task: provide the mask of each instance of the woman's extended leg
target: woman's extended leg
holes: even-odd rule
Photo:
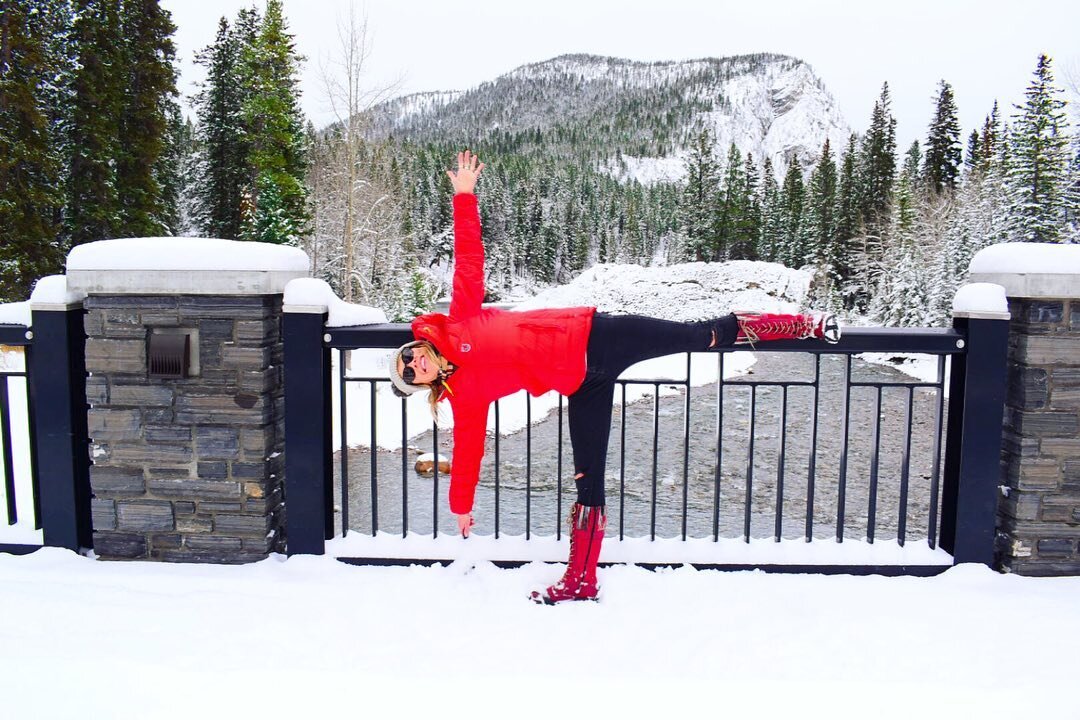
[[[713,320],[693,322],[678,322],[637,315],[612,315],[597,313],[594,317],[587,350],[589,370],[607,376],[613,381],[629,366],[647,359],[683,352],[702,352],[714,347],[728,347],[735,343],[739,329],[737,318],[733,313]]]
[[[560,580],[543,591],[534,591],[531,596],[534,601],[549,604],[573,600],[591,600],[597,598],[598,588],[596,570],[606,527],[604,478],[612,412],[614,378],[589,370],[583,383],[568,399],[569,428],[574,461],[577,501],[572,508],[569,524],[570,551],[566,571]]]

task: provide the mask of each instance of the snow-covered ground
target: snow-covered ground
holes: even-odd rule
[[[321,556],[276,557],[244,567],[97,562],[59,549],[22,557],[0,555],[0,692],[4,717],[20,720],[125,719],[304,717],[393,717],[544,718],[556,716],[631,718],[661,717],[852,718],[991,717],[1076,718],[1074,683],[1080,666],[1074,639],[1080,636],[1080,578],[1037,579],[998,574],[980,566],[961,566],[929,579],[736,573],[684,569],[654,572],[624,565],[601,569],[602,601],[553,607],[532,605],[524,596],[561,573],[561,567],[536,563],[512,571],[464,561],[445,567],[355,568]]]

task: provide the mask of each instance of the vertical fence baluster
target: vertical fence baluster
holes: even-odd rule
[[[657,497],[657,480],[658,470],[657,461],[659,426],[659,383],[654,383],[653,430],[651,508],[650,525],[650,539],[655,541],[656,533]]]
[[[836,537],[838,542],[842,542],[844,537],[847,469],[848,443],[850,420],[850,406],[851,372],[852,358],[848,354],[845,361],[846,365],[844,383],[844,404],[843,435],[841,441],[841,454],[839,472]]]
[[[873,543],[875,539],[876,525],[876,513],[880,450],[880,429],[882,409],[882,386],[877,386],[876,391],[876,398],[871,460],[868,505],[867,536],[868,543]]]
[[[782,387],[782,402],[780,418],[780,432],[781,440],[777,471],[776,494],[776,506],[774,528],[774,541],[779,542],[782,536],[784,493],[786,445],[786,415],[788,399],[788,387],[785,383]]]
[[[531,533],[531,474],[532,464],[531,441],[531,396],[526,393],[526,499],[526,512],[525,535],[526,540],[530,539]]]
[[[495,516],[494,521],[494,535],[497,540],[500,536],[500,440],[501,436],[500,427],[500,401],[496,400],[494,404],[494,432],[495,436],[494,443],[494,512]]]
[[[407,398],[401,398],[401,454],[402,458],[401,473],[402,495],[402,538],[407,537],[408,527],[408,445],[407,422]]]
[[[377,468],[377,430],[376,381],[371,379],[370,384],[370,453],[370,483],[371,501],[370,505],[371,519],[371,532],[373,537],[377,535],[378,529],[378,488],[377,479],[378,475]]]
[[[910,459],[910,453],[912,437],[913,409],[914,388],[910,387],[907,390],[906,428],[905,444],[902,456],[898,526],[898,541],[901,547],[906,543],[907,506],[909,485]]]
[[[562,512],[561,507],[562,485],[562,466],[563,444],[563,397],[560,393],[558,397],[558,429],[557,452],[556,493],[556,515],[555,519],[556,537],[556,541],[561,540],[561,522]]]
[[[821,360],[822,355],[818,354],[815,358],[815,370],[812,391],[814,410],[812,418],[812,438],[809,451],[807,483],[807,494],[805,528],[805,541],[811,542],[813,534],[813,523],[815,492],[816,468],[816,449],[818,441],[818,425],[820,406],[820,395],[819,391]]]
[[[624,538],[625,524],[625,477],[626,455],[626,417],[627,413],[626,400],[626,382],[620,382],[621,392],[620,431],[620,465],[619,488],[619,537],[620,541]]]
[[[746,462],[744,502],[744,521],[743,534],[745,543],[749,543],[751,535],[751,519],[753,484],[754,455],[756,416],[756,384],[751,384],[750,388],[749,423],[749,432]]]
[[[437,422],[433,421],[433,453],[434,457],[433,476],[432,518],[433,526],[433,538],[438,538],[439,492],[439,450],[438,427]]]
[[[717,356],[718,369],[717,378],[716,422],[715,445],[714,488],[713,517],[713,539],[716,543],[719,538],[719,526],[721,479],[722,470],[723,410],[724,382],[723,372],[725,353],[720,351]]]
[[[339,447],[340,469],[341,520],[342,538],[347,535],[349,524],[349,498],[348,457],[349,452],[347,428],[348,404],[348,386],[345,369],[345,361],[347,350],[338,350],[339,376],[339,418],[340,430]]]
[[[3,455],[2,459],[5,485],[7,520],[7,525],[14,525],[18,522],[12,447],[12,439],[10,425],[10,406],[7,376],[0,376],[0,440],[3,446]]]
[[[933,461],[930,494],[930,503],[928,523],[928,544],[931,549],[935,549],[937,545],[938,513],[938,500],[940,489],[941,459],[942,439],[944,423],[944,399],[945,356],[941,354],[938,358],[938,368],[936,388],[937,397],[934,442]]]
[[[689,472],[689,443],[691,399],[691,353],[687,353],[684,411],[683,437],[684,441],[683,464],[683,487],[682,510],[682,540],[687,540],[687,527]]]

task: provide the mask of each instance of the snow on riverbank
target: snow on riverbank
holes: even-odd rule
[[[793,313],[803,307],[812,277],[809,272],[789,269],[774,263],[739,261],[724,263],[688,263],[662,267],[644,267],[636,265],[594,265],[568,285],[554,287],[516,305],[515,311],[549,307],[594,306],[601,312],[647,315],[665,319],[684,321],[710,319],[738,309]],[[348,445],[369,446],[371,442],[370,412],[371,390],[367,383],[349,383]],[[686,379],[685,355],[679,354],[632,365],[622,377],[631,379],[654,378]],[[385,378],[388,350],[359,350],[353,352],[349,376],[361,378]],[[506,435],[523,429],[529,416],[524,392],[500,401],[500,431]],[[423,392],[406,399],[410,438],[431,428],[430,412]],[[717,381],[718,363],[713,356],[699,355],[692,361],[690,381],[695,387]],[[745,373],[755,362],[753,353],[741,352],[728,355],[724,361],[725,377],[733,377]],[[384,383],[376,393],[375,403],[380,417],[394,417],[401,402]],[[377,428],[376,445],[388,450],[402,447],[400,425],[384,423]],[[531,401],[531,418],[535,423],[558,406],[558,394],[548,393]],[[629,386],[626,401],[631,402],[651,394],[653,386]],[[448,406],[444,411],[444,428],[453,426]],[[338,393],[334,393],[334,419],[339,424]],[[488,431],[494,431],[494,408],[488,418]],[[674,387],[662,387],[662,395],[678,392]]]

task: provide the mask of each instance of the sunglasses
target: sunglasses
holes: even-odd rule
[[[414,360],[414,349],[410,347],[403,350],[399,355],[404,363],[404,365],[401,376],[404,381],[409,384],[414,384],[416,376],[415,369],[408,365]]]

